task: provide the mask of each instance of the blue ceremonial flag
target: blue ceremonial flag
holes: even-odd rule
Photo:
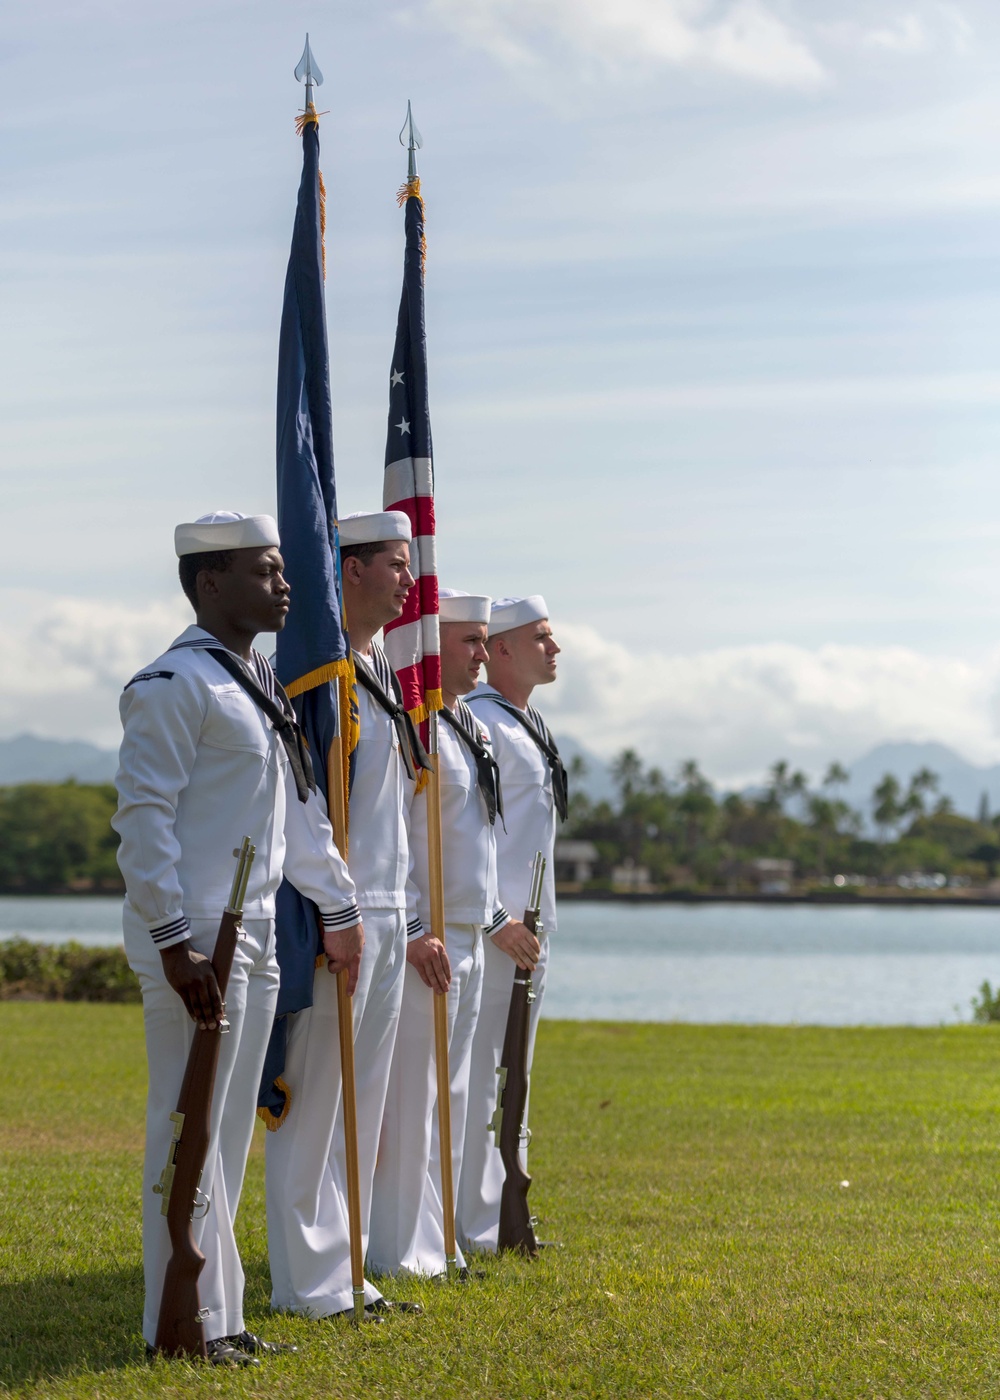
[[[317,783],[331,809],[326,756],[338,741],[345,750],[344,774],[357,739],[356,703],[352,695],[353,668],[342,616],[328,347],[324,301],[324,191],[319,165],[318,117],[311,103],[299,121],[303,144],[303,165],[285,285],[279,340],[277,395],[277,491],[279,535],[291,594],[287,624],[277,637],[276,672],[293,703],[312,755]],[[322,946],[316,907],[285,880],[277,892],[277,949],[281,978],[276,1017],[263,1072],[258,1112],[270,1129],[278,1128],[291,1103],[283,1079],[287,1015],[312,1005],[314,971]],[[338,707],[346,722],[338,725]]]
[[[279,341],[277,400],[277,486],[278,524],[292,604],[286,627],[277,637],[277,676],[291,698],[317,688],[329,693],[324,683],[347,673],[349,648],[343,629],[337,559],[338,538],[328,346],[324,304],[323,193],[319,164],[318,120],[314,117],[303,124],[303,165],[285,286]]]

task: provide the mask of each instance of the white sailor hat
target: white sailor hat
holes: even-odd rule
[[[493,601],[489,622],[489,636],[494,636],[533,622],[547,619],[550,615],[543,595],[530,595],[526,597],[504,597]]]
[[[277,523],[270,515],[245,516],[238,512],[226,511],[215,511],[202,516],[193,522],[179,524],[175,529],[175,551],[178,557],[192,554],[248,548],[261,548],[280,545]]]
[[[356,512],[339,518],[339,539],[341,547],[400,540],[410,543],[412,536],[410,520],[405,512],[394,510],[382,512]]]
[[[462,591],[441,588],[439,592],[439,614],[441,622],[489,623],[491,598],[485,595],[473,595]]]

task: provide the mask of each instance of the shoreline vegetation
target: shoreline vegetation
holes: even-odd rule
[[[635,749],[625,749],[611,765],[617,797],[596,802],[585,793],[586,764],[577,757],[570,766],[571,808],[556,845],[556,880],[560,897],[635,902],[718,902],[977,905],[1000,903],[1000,813],[991,815],[985,793],[975,820],[955,813],[934,772],[921,767],[905,786],[889,773],[875,786],[865,811],[852,807],[839,796],[850,776],[840,764],[832,763],[818,786],[780,760],[772,765],[760,787],[740,792],[718,792],[692,759],[680,765],[673,777],[645,764]],[[118,837],[109,824],[117,803],[114,785],[70,782],[0,786],[0,895],[123,895],[124,888],[116,860]]]
[[[570,810],[556,849],[557,888],[564,897],[606,898],[612,895],[637,900],[746,900],[755,902],[992,904],[1000,901],[1000,814],[991,815],[985,793],[975,820],[955,813],[951,800],[939,794],[940,777],[922,767],[904,784],[888,773],[876,784],[865,810],[852,807],[841,796],[850,776],[842,764],[832,763],[818,786],[780,760],[772,765],[760,787],[739,792],[719,793],[692,759],[680,765],[673,777],[645,764],[635,749],[625,749],[610,767],[618,796],[595,803],[582,788],[587,766],[577,758],[570,767]]]

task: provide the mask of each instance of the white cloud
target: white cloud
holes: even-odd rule
[[[699,0],[551,0],[427,0],[431,16],[511,69],[520,70],[552,66],[551,44],[574,51],[579,64],[622,78],[668,66],[684,66],[722,71],[767,84],[788,87],[814,87],[825,82],[824,69],[804,39],[759,0],[732,0],[720,7]]]
[[[632,745],[650,762],[669,768],[692,756],[716,782],[751,783],[779,756],[818,774],[833,757],[849,763],[880,741],[941,741],[976,763],[1000,762],[1000,651],[972,661],[919,653],[907,648],[828,645],[812,648],[775,643],[675,654],[636,651],[604,637],[589,625],[566,623],[557,630],[562,649],[559,682],[538,698],[557,732],[571,735],[605,758]],[[0,737],[28,731],[48,737],[85,739],[111,747],[119,737],[117,704],[124,680],[157,655],[192,618],[183,598],[137,605],[9,590],[0,593],[0,651],[5,661],[0,692]]]
[[[900,53],[910,53],[917,52],[927,47],[929,40],[927,31],[919,16],[913,13],[909,13],[897,17],[891,24],[864,32],[862,41],[867,47],[879,48]]]
[[[605,638],[588,626],[563,625],[557,634],[564,649],[558,684],[543,696],[544,709],[553,726],[605,757],[632,745],[649,761],[668,767],[694,756],[715,781],[738,784],[758,780],[768,765],[780,756],[817,773],[833,758],[849,762],[879,742],[937,740],[981,764],[1000,760],[997,696],[1000,683],[1000,651],[975,663],[955,658],[925,655],[909,649],[827,645],[812,649],[779,643],[726,648],[684,655],[635,652]]]
[[[69,597],[54,597],[27,590],[3,590],[0,623],[0,655],[4,657],[3,682],[0,691],[0,734],[7,736],[26,731],[54,738],[79,738],[110,746],[117,745],[119,730],[117,704],[124,682],[145,663],[156,657],[193,618],[184,598],[135,606],[120,603]]]

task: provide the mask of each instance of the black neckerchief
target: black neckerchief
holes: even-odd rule
[[[389,717],[396,734],[402,759],[410,779],[416,781],[418,769],[430,769],[430,761],[411,718],[403,706],[395,674],[388,670],[394,693],[390,696],[368,660],[355,651],[353,655],[357,680]]]
[[[265,692],[247,666],[231,653],[219,647],[198,641],[196,645],[218,662],[241,687],[271,723],[286,752],[300,802],[306,802],[310,792],[317,791],[312,761],[287,695],[277,679],[273,676],[273,685],[280,705]],[[182,645],[192,647],[190,642]]]
[[[568,811],[568,774],[551,734],[538,712],[530,707],[527,714],[496,691],[475,692],[469,699],[491,699],[518,721],[530,736],[547,760],[550,771],[554,804],[560,819],[565,822]]]
[[[474,731],[474,721],[470,711],[458,699],[455,713],[444,706],[439,712],[441,717],[452,729],[473,755],[477,772],[477,782],[486,807],[490,825],[494,825],[497,815],[503,820],[503,803],[499,768],[491,752],[482,744]]]

